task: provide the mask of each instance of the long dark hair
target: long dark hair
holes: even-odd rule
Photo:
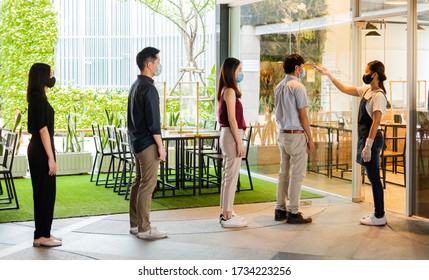
[[[376,72],[378,74],[379,80],[379,86],[386,94],[386,90],[383,83],[387,78],[385,74],[385,67],[383,63],[377,60],[375,60],[368,63],[369,68],[372,72]]]
[[[217,100],[220,101],[221,94],[223,89],[226,88],[231,88],[235,91],[237,99],[238,98],[240,98],[242,94],[241,93],[237,86],[237,83],[235,77],[235,72],[241,63],[238,59],[231,57],[227,58],[226,58],[221,67],[219,76],[217,92]]]
[[[40,96],[47,99],[45,88],[50,77],[51,73],[51,66],[47,64],[43,63],[36,63],[31,66],[29,73],[28,85],[27,90],[27,102],[30,102],[31,98],[35,96]]]

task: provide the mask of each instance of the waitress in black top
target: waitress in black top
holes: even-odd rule
[[[324,67],[315,67],[315,69],[323,75],[327,75],[334,85],[342,92],[352,96],[361,97],[358,118],[358,139],[357,162],[364,166],[368,178],[371,183],[374,203],[374,213],[366,216],[359,220],[362,225],[377,226],[384,226],[387,222],[384,209],[384,191],[381,183],[380,174],[380,154],[384,141],[380,128],[380,123],[383,115],[385,114],[387,105],[386,91],[383,83],[387,78],[385,74],[385,67],[382,62],[375,60],[367,63],[362,79],[365,84],[370,86],[362,87],[352,87],[346,86],[334,77],[331,72]]]
[[[53,87],[56,81],[52,74],[51,68],[48,64],[40,63],[36,63],[30,68],[27,92],[28,112],[28,130],[32,136],[28,148],[27,154],[31,176],[33,191],[35,228],[33,246],[38,247],[43,246],[50,247],[62,245],[62,240],[51,235],[51,227],[53,219],[54,208],[56,193],[56,163],[54,143],[53,139],[54,131],[54,111],[47,99],[46,93],[47,89]]]

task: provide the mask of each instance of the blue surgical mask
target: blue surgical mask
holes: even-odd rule
[[[241,71],[236,80],[237,83],[240,83],[243,79],[244,77],[242,72]]]
[[[305,69],[304,67],[302,73],[299,74],[299,79],[300,79],[304,78],[305,74]]]
[[[162,70],[162,66],[160,63],[157,67],[158,71],[157,69],[157,72],[154,73],[155,76],[159,76],[161,74]]]

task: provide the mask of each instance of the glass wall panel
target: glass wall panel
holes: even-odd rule
[[[385,206],[387,210],[404,214],[406,201],[405,175],[405,162],[404,157],[405,149],[407,94],[407,63],[412,63],[407,60],[407,1],[364,1],[360,1],[362,12],[361,16],[369,19],[370,26],[366,25],[363,29],[372,28],[362,32],[362,43],[363,47],[362,60],[362,67],[369,61],[377,59],[385,62],[387,79],[386,84],[387,96],[391,105],[382,121],[382,128],[386,132],[384,150],[393,155],[400,155],[396,157],[382,157],[385,161]],[[426,127],[429,127],[428,114],[428,93],[427,84],[429,73],[426,65],[429,58],[429,52],[425,43],[429,39],[429,35],[425,27],[429,25],[429,5],[427,0],[418,0],[418,41],[416,95],[416,103],[410,107],[417,109],[417,132],[416,136],[417,162],[416,211],[416,215],[429,217],[428,206],[429,199],[428,190],[428,177],[427,164],[429,155],[428,150],[429,146],[426,142]],[[364,192],[367,201],[372,201],[371,186],[364,185]],[[407,176],[414,176],[414,174],[407,174]],[[410,188],[415,186],[406,186]]]
[[[417,88],[417,133],[416,137],[417,159],[417,175],[416,198],[416,215],[429,218],[429,110],[429,95],[427,83],[429,80],[429,70],[427,66],[429,62],[429,49],[427,45],[429,41],[429,8],[427,3],[422,3],[418,5],[418,26],[417,39],[418,43],[417,52],[417,78],[420,82]]]
[[[166,81],[168,88],[172,88],[182,73],[178,69],[187,66],[185,46],[183,39],[177,27],[169,20],[155,13],[138,1],[96,0],[89,1],[73,0],[55,0],[54,2],[58,15],[59,32],[58,41],[55,52],[57,62],[55,72],[58,82],[64,85],[76,85],[82,88],[94,88],[102,90],[128,90],[138,73],[138,69],[135,62],[135,56],[143,48],[147,46],[153,46],[160,49],[163,66],[163,71],[158,80]],[[215,38],[216,34],[214,19],[214,11],[209,11],[204,18],[206,34],[205,38],[200,32],[195,41],[194,56],[204,45],[205,49],[197,58],[198,67],[205,70],[203,77],[208,77],[215,62],[216,52]]]
[[[338,79],[349,85],[352,81],[351,72],[351,12],[350,1],[336,1],[332,0],[318,1],[282,1],[266,0],[241,7],[241,37],[253,36],[258,45],[258,54],[251,59],[258,59],[260,66],[259,82],[256,86],[258,90],[259,105],[257,118],[250,120],[256,132],[253,143],[252,167],[254,172],[277,178],[279,169],[279,155],[274,107],[274,89],[285,76],[283,68],[283,60],[286,55],[293,53],[300,53],[305,59],[306,76],[301,80],[306,87],[309,105],[308,109],[316,151],[310,154],[308,162],[308,173],[305,178],[304,185],[351,197],[351,98],[339,92],[328,79],[315,72],[313,65],[323,65],[330,69]],[[242,42],[240,46],[240,54],[243,61],[247,60],[251,49],[254,53],[255,45]],[[246,95],[242,95],[245,103]]]

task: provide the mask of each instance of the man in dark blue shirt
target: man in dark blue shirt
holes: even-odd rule
[[[155,226],[151,226],[150,219],[150,213],[152,194],[156,186],[159,162],[165,160],[166,154],[162,141],[160,122],[159,99],[158,91],[154,85],[153,77],[158,76],[161,72],[161,68],[159,52],[156,48],[151,47],[147,47],[137,54],[136,61],[141,73],[130,89],[128,100],[127,120],[131,149],[135,157],[136,171],[135,179],[131,188],[130,199],[130,233],[136,234],[138,238],[145,239],[157,239],[167,237],[167,233],[159,231]]]

